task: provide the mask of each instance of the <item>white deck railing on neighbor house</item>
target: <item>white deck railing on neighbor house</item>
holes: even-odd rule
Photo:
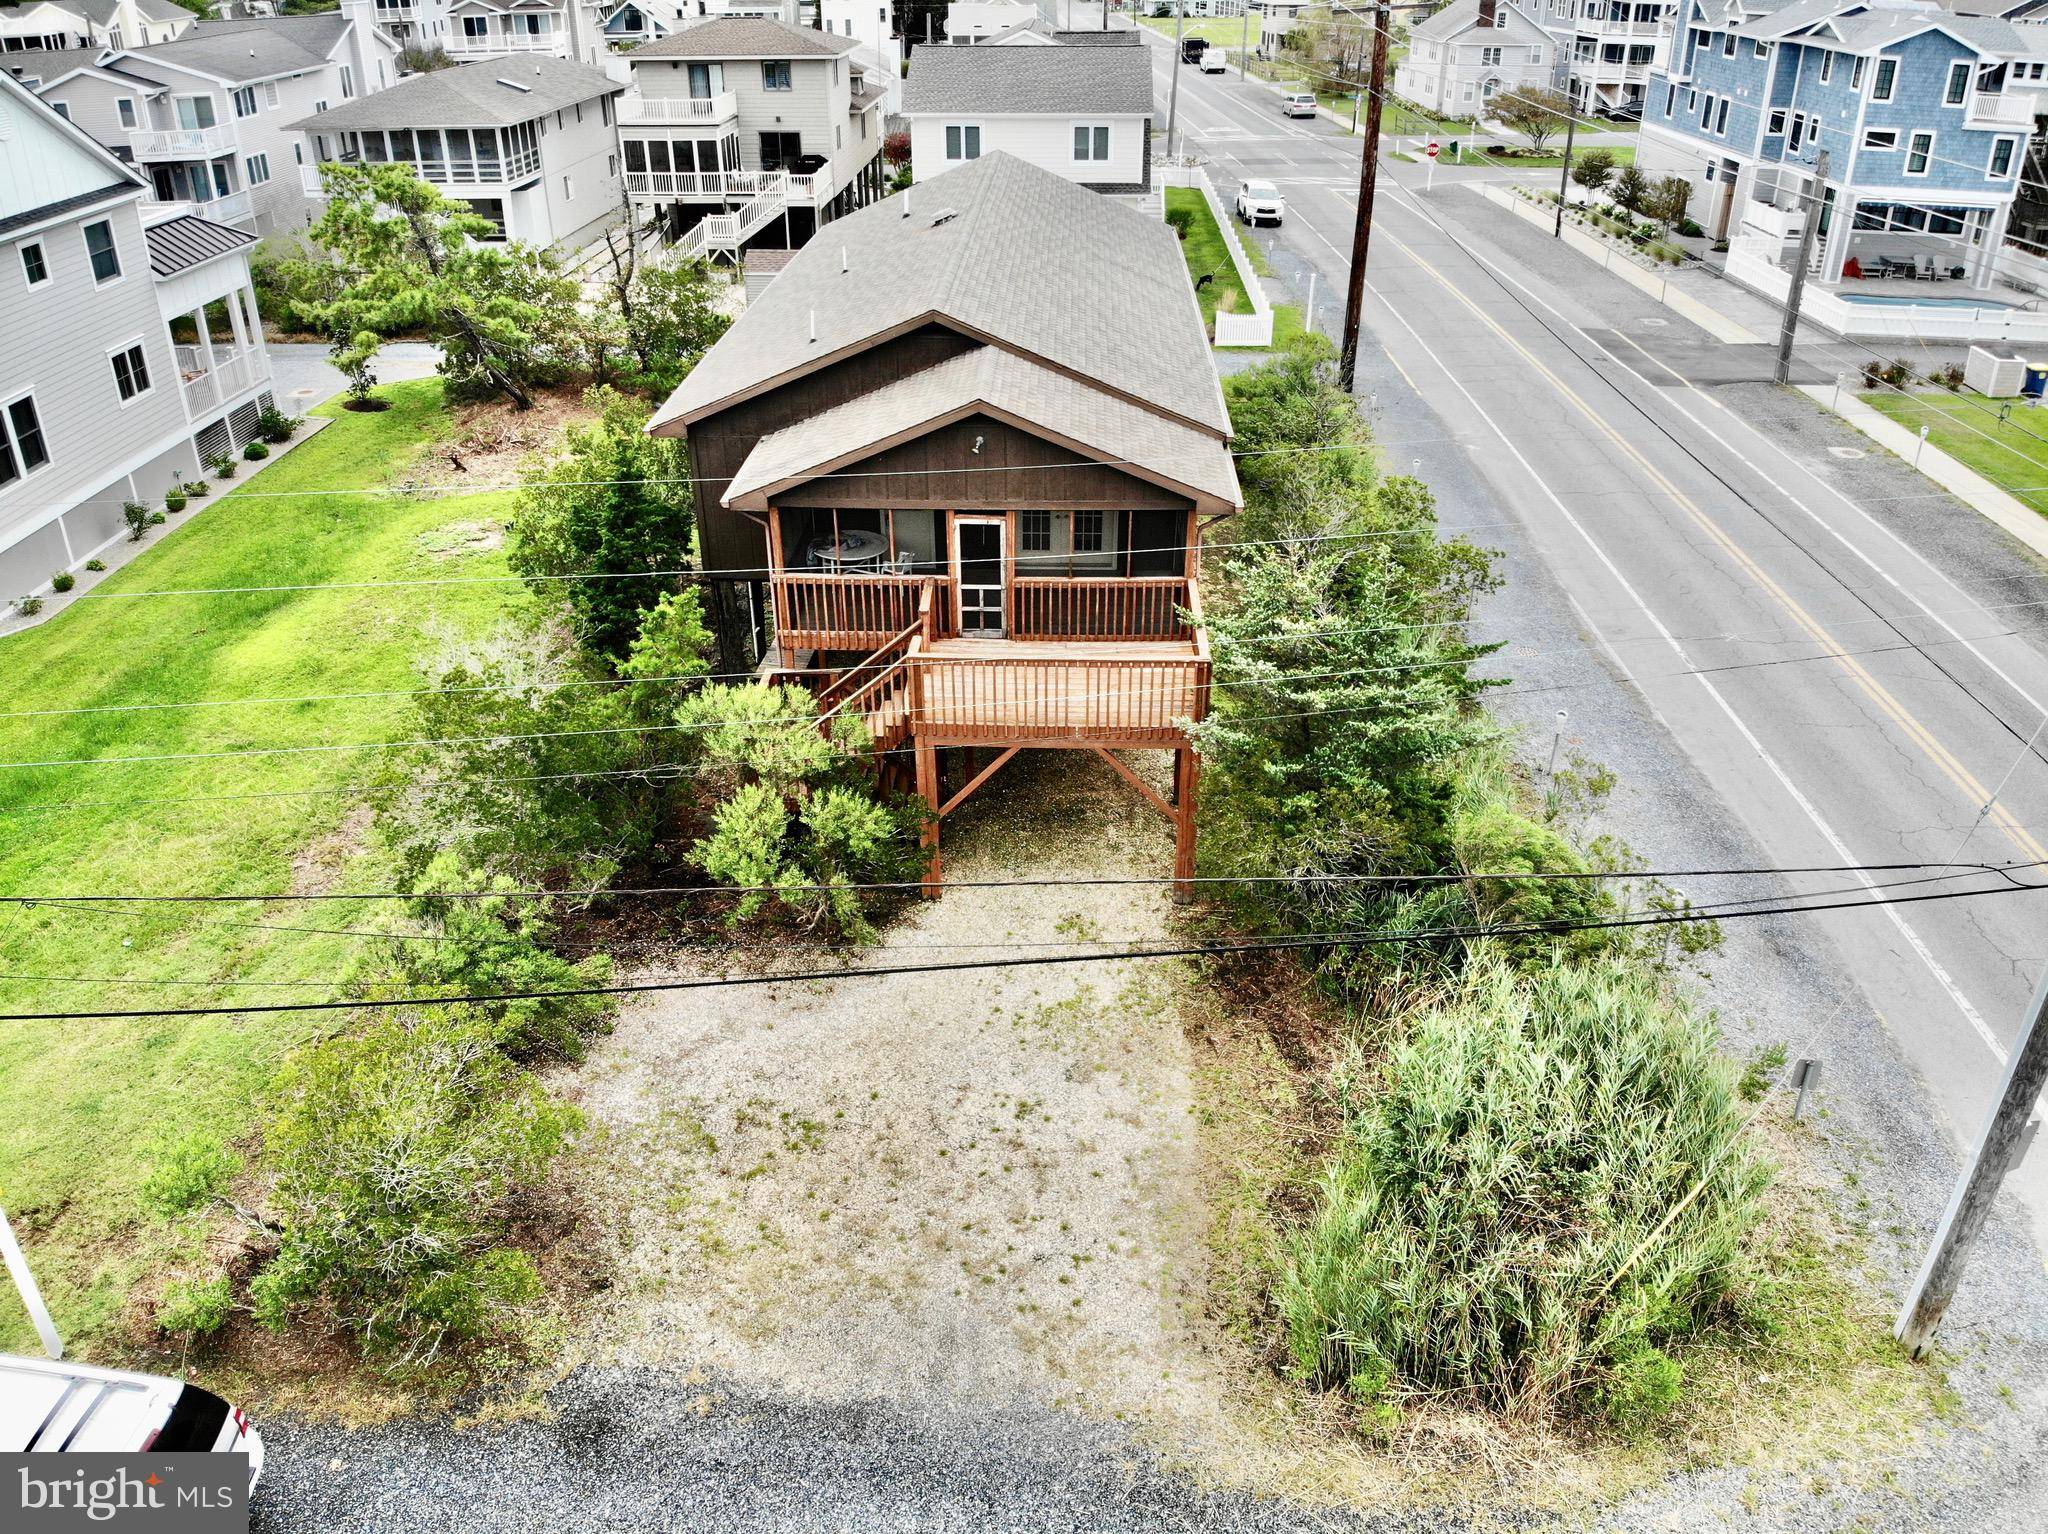
[[[1835,292],[1808,283],[1802,290],[1800,316],[1840,335],[1915,340],[1956,340],[2028,342],[2048,342],[2048,313],[2015,308],[1987,298],[1982,308],[1957,302],[1974,291],[1949,284],[1931,285],[1927,297],[1941,301],[1924,305],[1851,303]],[[1725,270],[1727,277],[1781,304],[1789,293],[1790,273],[1771,258],[1779,248],[1767,238],[1750,236],[1732,240]],[[1901,298],[1914,298],[1916,285],[1901,283]]]
[[[138,130],[129,134],[129,145],[136,160],[155,161],[209,158],[233,152],[236,138],[232,128],[224,123],[205,128],[158,130]]]
[[[726,92],[706,97],[642,97],[628,94],[618,100],[618,123],[627,126],[638,124],[684,125],[717,123],[735,117],[737,113],[735,93]]]
[[[251,194],[246,190],[207,200],[147,201],[140,206],[145,226],[184,216],[196,216],[216,223],[233,224],[253,221],[253,207]]]
[[[188,414],[195,419],[248,389],[266,375],[256,354],[215,349],[212,368],[208,369],[204,352],[196,346],[179,345],[174,348]]]
[[[1969,108],[1966,126],[2011,127],[2032,130],[2042,99],[2038,93],[2005,91],[1996,93],[1979,93]]]
[[[1274,311],[1240,239],[1232,219],[1202,166],[1159,166],[1154,175],[1161,185],[1199,188],[1229,250],[1240,284],[1254,306],[1249,314],[1218,310],[1215,316],[1213,343],[1218,347],[1271,347],[1274,333]]]
[[[515,33],[495,33],[481,37],[458,35],[448,39],[441,45],[451,57],[476,58],[513,53],[560,53],[567,44],[567,33],[551,31],[537,34]]]

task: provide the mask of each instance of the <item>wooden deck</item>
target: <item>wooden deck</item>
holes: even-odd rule
[[[1172,748],[1188,744],[1184,722],[1205,715],[1209,664],[1193,642],[1022,641],[956,638],[937,641],[910,658],[918,677],[910,693],[914,732],[935,744],[1109,745]]]

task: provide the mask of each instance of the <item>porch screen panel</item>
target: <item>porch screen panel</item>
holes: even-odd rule
[[[1184,546],[1188,537],[1186,512],[1167,510],[1136,510],[1129,513],[1129,574],[1141,577],[1178,576],[1187,569]]]

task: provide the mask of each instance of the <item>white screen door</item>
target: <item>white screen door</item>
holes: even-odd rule
[[[956,517],[954,563],[959,595],[959,630],[963,636],[1002,637],[1006,631],[1005,597],[1006,593],[1007,520],[989,517]]]

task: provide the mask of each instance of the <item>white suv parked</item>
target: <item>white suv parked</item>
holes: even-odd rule
[[[247,1454],[252,1492],[263,1465],[263,1444],[242,1411],[213,1393],[172,1378],[89,1367],[65,1361],[0,1355],[0,1451],[13,1453],[106,1452],[242,1452]]]
[[[1283,221],[1285,199],[1275,184],[1265,180],[1250,180],[1241,184],[1236,198],[1235,209],[1238,218],[1248,226],[1268,221],[1277,226]]]

